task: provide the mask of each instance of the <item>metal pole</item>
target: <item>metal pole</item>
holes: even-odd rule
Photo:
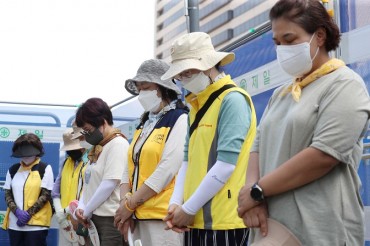
[[[188,32],[197,32],[200,30],[199,25],[199,5],[198,0],[185,0],[185,15],[187,16],[188,24]]]

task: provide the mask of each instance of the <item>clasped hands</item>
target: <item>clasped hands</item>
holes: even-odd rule
[[[75,211],[75,215],[77,219],[77,221],[81,224],[86,228],[88,228],[90,224],[90,220],[91,216],[84,216],[84,210],[80,208],[77,208]]]
[[[129,240],[128,239],[128,231],[130,227],[131,231],[133,231],[134,227],[134,222],[132,218],[133,217],[131,217],[135,210],[132,205],[131,198],[131,194],[130,193],[126,194],[124,199],[121,200],[120,205],[115,214],[114,219],[114,225],[117,229],[124,237],[125,241]]]
[[[22,210],[18,208],[16,208],[15,215],[18,219],[16,223],[19,227],[22,227],[26,225],[31,218],[31,215],[26,211]]]
[[[193,225],[195,216],[194,215],[190,215],[188,214],[183,210],[181,205],[173,204],[172,203],[169,207],[167,215],[163,220],[165,221],[167,225],[165,229],[168,230],[172,230],[179,233],[180,233],[191,230],[187,227]]]
[[[268,210],[266,202],[257,202],[251,198],[250,194],[250,190],[252,185],[247,184],[239,191],[238,202],[238,216],[243,219],[244,224],[249,228],[260,228],[261,234],[264,236],[266,236],[268,232],[267,222],[268,214]]]

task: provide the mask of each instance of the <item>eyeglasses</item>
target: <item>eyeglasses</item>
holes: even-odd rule
[[[89,135],[94,131],[93,128],[91,128],[87,130],[84,129],[80,132],[83,136],[88,135]]]
[[[192,75],[199,72],[199,70],[193,69],[188,69],[190,70],[186,70],[182,72],[173,78],[179,81],[181,81],[185,78],[189,78],[188,79],[192,77]]]

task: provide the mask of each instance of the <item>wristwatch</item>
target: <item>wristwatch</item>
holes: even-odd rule
[[[257,182],[251,187],[250,192],[250,194],[251,198],[257,202],[260,202],[264,200],[263,190],[262,189],[258,184],[258,182]]]

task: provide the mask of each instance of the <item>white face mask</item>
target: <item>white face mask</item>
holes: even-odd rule
[[[195,94],[197,94],[206,89],[207,86],[210,85],[210,78],[202,72],[201,72],[197,74],[193,74],[190,78],[183,78],[181,82],[184,88],[189,91]]]
[[[21,162],[22,162],[27,165],[28,165],[35,161],[36,157],[37,156],[32,156],[28,157],[23,157],[21,158]]]
[[[145,90],[141,90],[139,93],[138,99],[145,111],[154,112],[156,112],[159,108],[162,101],[162,100],[157,94],[157,90],[150,90],[152,91]]]
[[[93,146],[92,145],[85,141],[80,141],[80,145],[82,148],[89,149]]]
[[[315,58],[319,50],[318,46],[315,56],[311,59],[310,50],[310,45],[313,38],[315,35],[314,33],[309,42],[304,42],[300,44],[292,45],[278,45],[276,49],[277,55],[277,59],[279,64],[284,71],[294,77],[301,77],[307,73],[312,69],[312,62]]]

